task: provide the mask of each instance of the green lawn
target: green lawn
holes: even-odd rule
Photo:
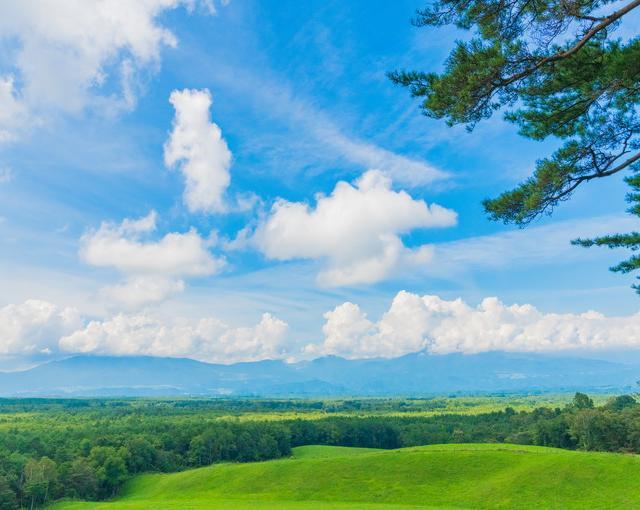
[[[538,447],[507,445],[437,445],[386,451],[319,446],[295,448],[293,458],[252,464],[223,464],[172,474],[154,474],[140,476],[128,483],[119,499],[106,503],[65,502],[54,505],[55,510],[117,510],[166,509],[199,510],[204,509],[307,510],[334,509],[338,510],[459,509],[632,509],[640,508],[640,459],[630,455],[576,452]]]

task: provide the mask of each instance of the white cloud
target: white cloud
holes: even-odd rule
[[[97,107],[109,111],[132,107],[135,103],[140,73],[157,69],[162,47],[176,47],[177,38],[157,21],[163,12],[183,5],[192,10],[195,0],[149,0],[134,2],[124,2],[116,0],[21,0],[17,2],[0,2],[0,37],[16,45],[8,55],[12,74],[0,78],[0,138],[9,138],[15,136],[16,121],[24,121],[26,117],[56,111],[67,113],[78,113],[88,107]],[[212,12],[212,1],[203,3]],[[13,79],[22,86],[16,91]]]
[[[224,199],[224,194],[230,182],[229,170],[232,156],[218,126],[211,121],[209,110],[212,103],[211,96],[208,90],[187,90],[180,91],[174,90],[169,99],[175,110],[175,115],[172,132],[164,148],[164,157],[167,168],[179,165],[186,181],[184,200],[190,212],[224,212],[227,208]]]
[[[535,352],[558,351],[569,349],[640,348],[640,313],[619,317],[609,317],[594,311],[578,314],[542,313],[531,305],[506,305],[494,297],[485,298],[477,307],[470,306],[460,299],[449,301],[430,295],[421,296],[401,290],[395,297],[390,308],[378,322],[372,322],[356,304],[346,302],[325,314],[324,341],[320,344],[310,344],[304,349],[307,355],[335,354],[350,358],[393,357],[426,349],[432,353],[441,354],[454,352],[473,353],[498,350]]]
[[[125,355],[147,355],[177,357],[189,357],[203,361],[227,363],[285,357],[288,352],[287,324],[266,312],[258,324],[252,327],[232,328],[218,319],[210,317],[193,321],[184,319],[171,324],[147,314],[129,315],[120,314],[107,321],[91,321],[86,327],[60,339],[60,348],[66,352]]]
[[[433,295],[419,295],[403,291],[397,294],[387,312],[375,323],[355,304],[347,302],[326,313],[322,343],[307,345],[301,353],[305,358],[331,354],[352,358],[393,357],[424,350],[436,355],[455,352],[474,353],[489,351],[544,352],[630,348],[640,349],[640,313],[615,317],[592,311],[575,314],[543,313],[531,305],[505,305],[496,298],[485,298],[478,306],[471,306],[460,299],[445,300]],[[205,361],[226,363],[267,359],[297,358],[301,352],[288,333],[288,324],[266,312],[254,326],[233,327],[214,317],[190,318],[161,315],[157,313],[118,314],[103,320],[85,321],[75,308],[63,308],[46,301],[29,300],[0,308],[0,355],[21,355],[79,353],[189,357]]]
[[[57,342],[61,335],[67,334],[77,329],[82,324],[77,310],[70,308],[60,308],[46,301],[32,299],[20,304],[11,304],[0,308],[0,355],[11,354],[34,354],[54,352],[57,348]]]
[[[143,240],[142,236],[156,230],[156,213],[152,210],[147,216],[136,220],[125,219],[120,225],[104,221],[99,228],[84,235],[80,241],[80,257],[85,263],[98,267],[114,267],[126,276],[126,281],[122,284],[104,289],[106,295],[129,307],[136,307],[147,303],[161,301],[171,294],[180,291],[184,288],[183,278],[211,275],[219,271],[225,264],[224,259],[213,257],[209,250],[212,240],[203,239],[194,228],[185,233],[169,233],[157,241]]]
[[[20,304],[11,304],[0,308],[0,355],[53,355],[65,353],[84,353],[118,355],[144,355],[178,357],[189,357],[205,361],[226,363],[242,361],[283,358],[289,355],[292,347],[288,335],[287,323],[265,312],[257,324],[247,327],[232,327],[214,317],[191,319],[181,317],[166,319],[148,312],[130,315],[119,314],[105,320],[86,321],[75,308],[62,308],[46,301],[32,299]]]
[[[273,207],[267,218],[259,225],[250,241],[270,259],[289,260],[297,258],[322,259],[327,261],[326,267],[317,277],[321,284],[334,286],[376,282],[386,278],[396,268],[428,263],[431,255],[431,247],[423,246],[413,249],[405,247],[399,235],[417,228],[445,227],[455,225],[457,217],[455,212],[435,204],[429,205],[421,200],[413,199],[407,192],[391,190],[391,180],[381,172],[373,170],[365,173],[353,185],[346,182],[339,182],[329,196],[317,195],[315,209],[304,203],[297,203],[280,200]]]

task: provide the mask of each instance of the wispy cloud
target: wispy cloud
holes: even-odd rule
[[[570,241],[578,237],[590,237],[612,232],[638,229],[638,220],[627,215],[608,215],[583,219],[567,220],[536,227],[512,230],[491,235],[473,237],[435,245],[435,267],[455,269],[485,267],[503,267],[517,265],[526,265],[547,264],[561,260],[567,261],[588,257],[590,253],[582,248],[571,245]],[[592,250],[590,255],[595,255],[598,250]]]
[[[424,160],[403,155],[355,135],[342,128],[336,117],[315,105],[311,100],[293,92],[293,87],[288,81],[267,70],[258,75],[247,69],[232,68],[219,63],[211,63],[211,76],[216,82],[249,99],[253,104],[273,118],[286,122],[288,129],[295,133],[295,138],[288,143],[302,144],[308,162],[315,157],[324,157],[328,151],[336,158],[366,169],[377,169],[389,174],[397,184],[405,186],[419,186],[447,179],[451,176],[447,172]],[[287,145],[287,150],[291,150],[291,145]]]

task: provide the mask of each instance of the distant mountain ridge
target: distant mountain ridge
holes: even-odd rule
[[[333,356],[292,363],[276,360],[268,360],[227,365],[206,363],[186,358],[91,356],[78,356],[51,362],[20,372],[0,372],[0,396],[179,396],[183,395],[224,396],[318,397],[325,396],[411,396],[453,393],[457,394],[538,391],[624,391],[634,387],[640,376],[640,364],[628,364],[592,359],[523,353],[490,352],[471,355],[456,354],[434,355],[415,353],[392,359],[349,360]]]

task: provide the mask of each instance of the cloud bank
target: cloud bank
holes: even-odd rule
[[[127,355],[147,355],[173,357],[189,357],[203,361],[227,363],[285,357],[288,349],[287,324],[281,320],[265,312],[256,326],[235,328],[230,327],[219,319],[210,317],[192,321],[183,319],[174,324],[168,324],[163,320],[148,314],[128,315],[119,314],[107,321],[90,321],[86,327],[60,339],[59,346],[64,352]]]
[[[640,349],[640,313],[626,316],[614,317],[591,311],[579,314],[543,313],[531,305],[506,305],[493,296],[472,307],[460,299],[447,300],[431,295],[418,295],[401,290],[395,297],[388,311],[376,322],[372,321],[358,305],[347,301],[324,314],[323,341],[301,347],[291,336],[286,322],[268,313],[252,326],[233,327],[213,316],[198,318],[160,316],[150,311],[131,314],[120,313],[103,319],[87,320],[74,308],[56,306],[48,301],[32,300],[0,308],[0,355],[18,355],[84,353],[112,355],[143,355],[193,358],[204,361],[224,363],[265,359],[299,359],[335,355],[351,359],[399,356],[425,350],[433,355],[457,352],[469,354],[491,351],[542,352],[630,348]]]
[[[218,126],[211,121],[209,112],[212,102],[209,90],[186,90],[180,91],[175,90],[171,93],[170,101],[176,112],[170,137],[164,147],[164,159],[167,167],[179,167],[185,178],[184,202],[190,212],[224,212],[228,209],[224,199],[224,194],[230,183],[230,175],[229,171],[232,156]]]
[[[323,329],[324,342],[305,346],[305,353],[310,356],[333,354],[351,358],[394,357],[426,349],[435,355],[455,352],[474,353],[490,351],[547,352],[571,349],[640,348],[640,313],[621,317],[609,317],[594,311],[578,314],[543,313],[531,305],[506,305],[494,297],[486,298],[474,308],[460,299],[448,301],[433,295],[421,296],[401,290],[395,297],[388,311],[376,322],[371,321],[357,305],[347,302],[326,313]]]
[[[434,228],[456,225],[457,217],[455,212],[435,204],[429,205],[421,200],[414,199],[404,191],[394,191],[391,187],[391,180],[381,172],[371,169],[352,184],[340,181],[329,196],[317,195],[315,208],[305,203],[281,200],[276,202],[268,215],[257,228],[250,242],[270,259],[289,260],[298,258],[323,260],[327,264],[318,277],[319,284],[335,286],[378,282],[400,267],[427,263],[431,256],[431,249],[428,245],[409,249],[401,240],[400,235],[417,228]]]
[[[0,308],[0,355],[16,355],[82,353],[120,355],[144,355],[178,357],[189,357],[204,361],[225,363],[285,357],[291,349],[288,336],[288,324],[266,312],[256,325],[244,327],[231,327],[215,317],[196,319],[179,318],[174,321],[162,319],[149,313],[119,314],[109,319],[86,321],[75,308],[61,308],[47,301],[29,300],[20,304],[11,304]]]
[[[75,308],[61,308],[51,303],[45,301],[32,299],[20,304],[11,304],[0,308],[0,355],[15,354],[29,354],[51,353],[56,351],[58,339],[62,336],[72,332],[82,325],[81,316]]]

